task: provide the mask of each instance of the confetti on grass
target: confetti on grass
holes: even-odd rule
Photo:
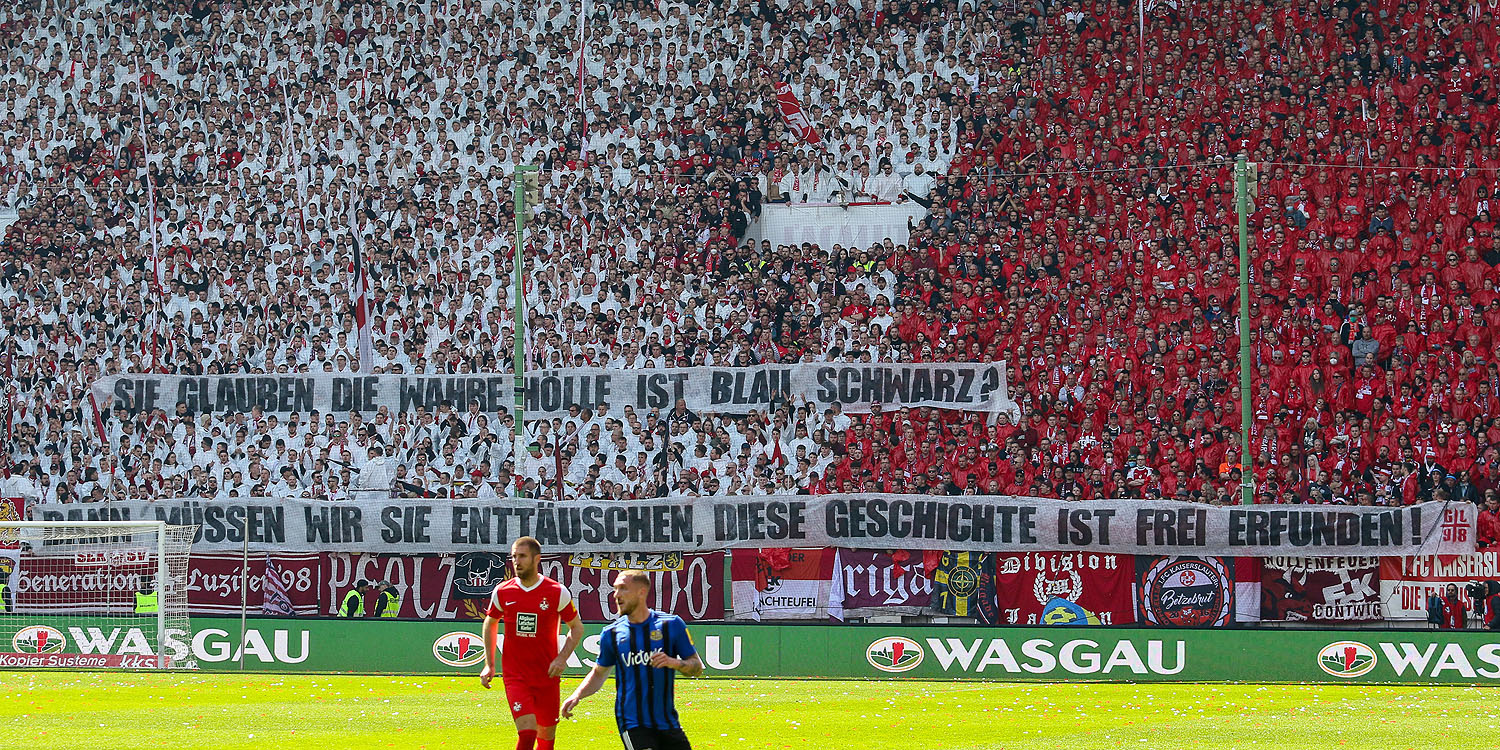
[[[1500,722],[1500,705],[1490,690],[1467,687],[1408,687],[1357,685],[1151,685],[869,681],[755,681],[707,679],[678,682],[678,706],[694,748],[810,748],[814,750],[894,750],[926,745],[951,750],[1020,750],[1140,747],[1298,749],[1311,747],[1459,749],[1479,747],[1464,728],[1493,730]],[[0,672],[0,729],[6,747],[129,750],[136,748],[293,748],[390,747],[417,748],[506,747],[513,742],[507,713],[472,678],[174,674],[85,674]],[[610,687],[581,705],[576,718],[559,726],[560,747],[617,750]],[[565,694],[577,682],[564,681]]]

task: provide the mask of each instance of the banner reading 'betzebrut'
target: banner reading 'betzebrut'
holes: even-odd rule
[[[1006,496],[853,495],[674,498],[638,501],[543,503],[511,499],[497,501],[413,500],[320,501],[289,499],[210,501],[192,499],[37,507],[41,520],[158,520],[199,526],[194,552],[241,550],[247,533],[252,551],[313,551],[409,554],[504,550],[518,536],[535,536],[548,552],[690,552],[732,548],[821,547],[995,551],[1085,551],[1095,553],[1275,556],[1464,554],[1474,551],[1475,507],[1469,504],[1426,503],[1398,508],[1294,505],[1213,506],[1172,501],[1109,500],[1085,502]]]
[[[840,404],[847,412],[865,413],[875,401],[889,409],[907,406],[1018,414],[1018,407],[1009,396],[1004,361],[987,363],[867,364],[855,365],[809,363],[747,367],[698,367],[652,370],[618,370],[579,368],[540,371],[526,375],[525,410],[528,418],[564,417],[573,403],[587,410],[604,403],[617,413],[627,404],[638,410],[673,408],[680,399],[694,412],[747,413],[797,399],[822,405]],[[374,411],[383,405],[392,411],[433,410],[445,402],[462,411],[475,403],[487,414],[515,407],[512,374],[428,375],[364,375],[319,373],[315,374],[194,376],[143,374],[112,375],[96,381],[90,390],[101,409],[123,408],[132,413],[161,409],[172,415],[180,403],[192,414],[250,412],[255,406],[268,413]]]

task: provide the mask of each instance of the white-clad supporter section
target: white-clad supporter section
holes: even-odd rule
[[[616,372],[685,367],[964,361],[955,351],[923,357],[917,339],[896,337],[895,276],[887,267],[859,269],[829,245],[814,249],[820,272],[786,281],[773,321],[761,318],[764,265],[753,270],[736,251],[784,174],[838,174],[888,198],[916,169],[944,171],[962,148],[950,100],[925,95],[951,86],[935,66],[963,32],[904,19],[845,27],[874,45],[808,55],[802,30],[789,28],[780,5],[738,7],[677,3],[591,4],[580,58],[577,7],[453,0],[419,4],[256,3],[167,2],[158,13],[137,13],[102,0],[59,0],[0,9],[0,118],[10,147],[0,154],[0,202],[15,213],[3,239],[23,252],[0,272],[0,352],[8,376],[4,407],[11,486],[43,505],[188,496],[218,499],[268,494],[341,498],[385,487],[452,496],[557,492],[623,497],[685,492],[771,492],[827,480],[849,417],[803,403],[760,414],[654,421],[642,412],[567,414],[522,425],[524,441],[543,444],[537,455],[511,456],[510,417],[497,408],[439,407],[227,412],[200,408],[96,411],[88,384],[107,377],[460,376],[510,372],[514,335],[512,172],[518,164],[541,167],[541,199],[528,218],[527,369],[598,367]],[[354,230],[370,288],[371,373],[359,373]],[[821,143],[796,143],[773,108],[778,82],[796,94]],[[815,289],[870,277],[866,315],[824,309]],[[893,92],[877,102],[842,72],[854,59]],[[379,446],[383,470],[362,470]],[[808,19],[846,26],[819,8]],[[753,256],[779,264],[788,249]]]

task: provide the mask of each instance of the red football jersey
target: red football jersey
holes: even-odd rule
[[[486,614],[504,622],[501,667],[502,678],[529,681],[550,679],[547,674],[548,667],[559,652],[559,625],[579,617],[570,592],[564,585],[540,575],[538,582],[530,589],[524,588],[516,577],[495,586]]]

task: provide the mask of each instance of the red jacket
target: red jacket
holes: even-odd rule
[[[1486,509],[1478,513],[1477,532],[1477,545],[1482,548],[1500,544],[1500,514]]]
[[[1442,611],[1439,629],[1464,629],[1467,611],[1465,606],[1461,600],[1449,599],[1445,597],[1440,599]]]

